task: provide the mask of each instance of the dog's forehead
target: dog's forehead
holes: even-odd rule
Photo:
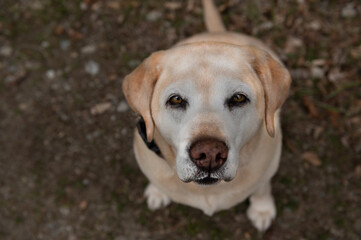
[[[163,66],[165,70],[171,70],[175,74],[180,74],[192,72],[197,72],[200,70],[212,70],[215,72],[222,70],[220,69],[228,70],[237,69],[240,67],[238,62],[246,62],[247,58],[245,54],[239,49],[233,46],[224,46],[201,44],[194,44],[189,45],[181,46],[168,50],[166,53],[163,62]]]
[[[180,46],[166,51],[166,52],[161,63],[163,77],[161,85],[165,86],[177,81],[184,81],[191,80],[196,83],[196,87],[202,90],[209,89],[215,81],[219,81],[219,78],[227,79],[240,79],[240,76],[249,75],[251,68],[249,62],[251,58],[244,49],[230,45],[220,44],[189,44],[191,45]]]

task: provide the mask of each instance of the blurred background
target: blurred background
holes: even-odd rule
[[[147,181],[136,164],[132,148],[133,131],[136,116],[128,107],[120,88],[123,77],[154,51],[168,48],[179,40],[205,30],[200,2],[196,0],[177,1],[167,0],[72,0],[0,0],[0,239],[64,239],[68,240],[87,239],[259,239],[260,237],[245,216],[247,202],[208,218],[199,210],[172,203],[169,207],[152,213],[147,209],[143,193]],[[361,60],[361,1],[318,1],[314,0],[282,1],[262,1],[218,0],[217,4],[228,29],[256,36],[268,44],[281,58],[292,74],[293,82],[289,98],[283,108],[284,146],[280,169],[273,181],[273,189],[278,211],[278,215],[270,230],[263,235],[263,239],[315,239],[320,240],[361,239]]]

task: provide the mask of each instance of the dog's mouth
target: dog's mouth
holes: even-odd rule
[[[211,176],[207,176],[207,177],[200,179],[194,180],[194,182],[200,185],[210,185],[218,183],[221,180],[217,178],[212,178]]]

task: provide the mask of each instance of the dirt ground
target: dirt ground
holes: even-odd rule
[[[293,84],[282,114],[284,145],[280,169],[273,181],[273,190],[279,214],[271,227],[263,236],[257,233],[245,216],[247,202],[208,218],[199,210],[173,203],[165,209],[152,212],[147,209],[143,193],[147,181],[136,165],[131,146],[136,115],[127,106],[120,88],[123,77],[154,51],[168,48],[177,41],[205,30],[199,1],[81,0],[31,0],[0,0],[0,239],[52,239],[80,240],[85,239],[112,239],[116,240],[135,239],[305,239],[326,240],[343,239],[358,240],[361,235],[361,12],[360,1],[242,1],[224,0],[216,1],[228,30],[254,35],[263,40],[280,56],[292,74]]]

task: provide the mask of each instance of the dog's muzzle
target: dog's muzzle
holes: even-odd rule
[[[227,160],[228,154],[228,147],[224,142],[217,139],[211,138],[200,140],[193,143],[189,149],[189,156],[192,161],[196,166],[198,168],[199,172],[202,177],[200,178],[196,178],[194,181],[199,184],[205,185],[206,184],[214,184],[218,182],[223,179],[217,177],[217,178],[211,175],[220,175],[218,174],[212,174],[219,170],[224,164]]]

